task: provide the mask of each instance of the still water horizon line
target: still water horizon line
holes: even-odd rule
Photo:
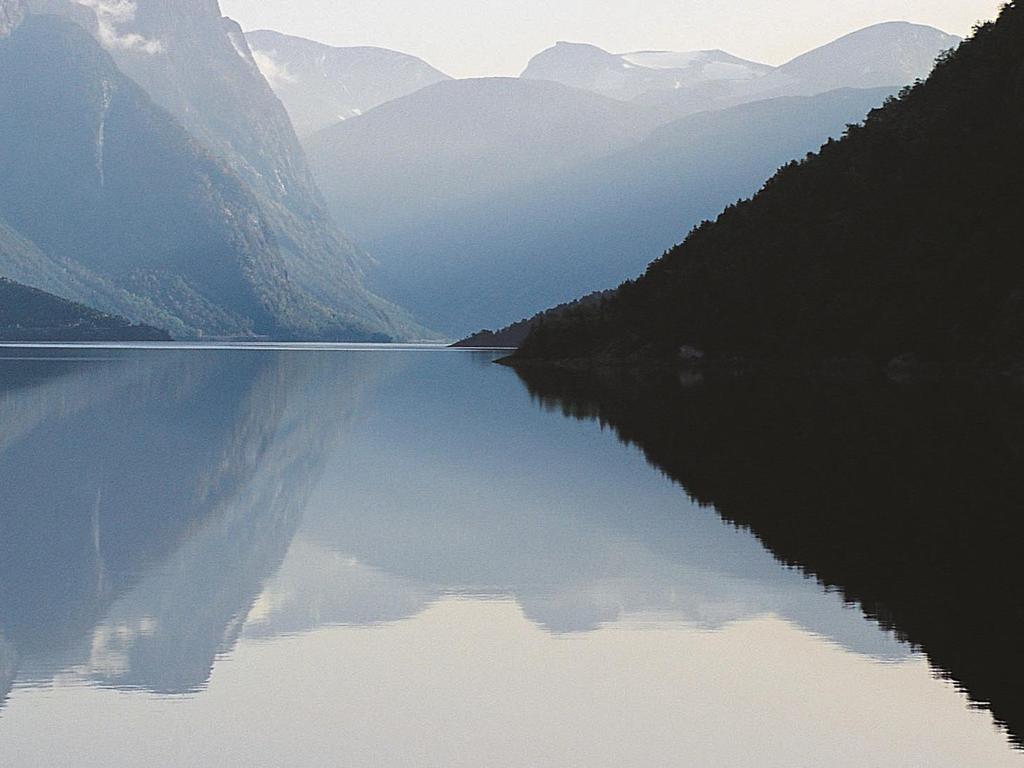
[[[312,342],[79,342],[0,342],[0,349],[107,350],[195,351],[252,351],[339,352],[435,352],[442,351],[458,353],[473,352],[512,352],[513,347],[453,347],[446,343],[376,343],[342,342],[334,343]]]

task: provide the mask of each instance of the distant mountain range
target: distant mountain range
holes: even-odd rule
[[[375,287],[449,333],[490,326],[494,319],[523,318],[536,311],[618,283],[642,270],[651,257],[673,247],[688,228],[753,192],[782,165],[813,150],[879,105],[895,89],[843,90],[815,97],[778,99],[687,117],[658,128],[643,139],[628,130],[618,137],[618,150],[600,130],[609,126],[607,111],[594,114],[584,124],[586,99],[598,97],[565,88],[560,99],[576,129],[557,128],[556,135],[573,137],[564,150],[556,145],[529,155],[553,167],[564,161],[559,171],[522,177],[526,165],[501,141],[479,152],[470,171],[445,162],[452,176],[432,172],[427,152],[421,165],[399,155],[402,139],[383,144],[387,129],[374,121],[387,115],[384,108],[350,124],[349,129],[372,128],[366,136],[380,151],[347,140],[329,147],[331,159],[356,173],[324,175],[327,196],[338,201],[338,216],[362,213],[357,200],[369,202],[366,219],[345,219],[346,225],[372,245],[382,264],[371,276]],[[518,110],[508,127],[524,136],[532,126],[548,127],[534,112]],[[422,147],[453,133],[422,130]],[[459,178],[471,178],[480,187],[468,191],[459,186]],[[552,84],[518,82],[520,89]],[[401,212],[390,218],[389,198]],[[313,163],[321,162],[320,149],[312,148]],[[330,178],[348,185],[342,195]],[[610,101],[602,107],[629,106]],[[381,157],[396,163],[387,169]],[[410,125],[404,118],[390,125]],[[395,186],[380,189],[386,179]],[[457,114],[474,115],[468,107]]]
[[[871,88],[906,85],[929,74],[938,53],[956,46],[962,39],[931,27],[893,21],[862,29],[800,56],[778,68],[751,62],[721,51],[670,52],[660,51],[614,54],[590,45],[560,43],[535,57],[524,72],[523,78],[551,80],[618,99],[663,105],[677,115],[733,106],[751,101],[786,96],[807,96],[843,88]]]
[[[86,5],[65,0],[31,0],[21,25],[9,21],[0,52],[5,77],[0,83],[4,145],[0,147],[0,163],[6,182],[0,194],[0,220],[34,247],[35,284],[45,288],[62,281],[74,291],[66,297],[168,328],[177,336],[259,336],[356,340],[422,337],[426,332],[397,307],[369,293],[361,283],[370,258],[346,240],[326,212],[288,116],[259,71],[237,24],[221,18],[217,3],[193,0],[143,0],[115,8],[107,4]],[[17,0],[1,0],[7,18],[19,20],[26,8]],[[24,280],[16,265],[0,263],[0,274]],[[49,269],[45,261],[68,265],[71,281]]]
[[[421,59],[386,49],[371,47],[334,47],[271,31],[262,30],[247,33],[246,37],[258,66],[286,107],[299,136],[306,137],[333,124],[362,114],[380,105],[450,78]]]
[[[171,339],[166,332],[148,326],[133,324],[123,318],[102,313],[32,288],[0,278],[0,341],[167,341]]]
[[[308,155],[333,212],[362,241],[376,244],[382,235],[398,230],[421,231],[429,239],[452,212],[474,201],[567,170],[576,165],[634,145],[661,122],[658,113],[555,83],[505,78],[445,81],[377,108],[363,116],[328,128],[307,140]]]
[[[675,245],[689,228],[757,189],[779,166],[816,148],[862,118],[898,88],[928,74],[935,58],[960,40],[928,27],[900,23],[879,25],[841,39],[776,69],[719,52],[611,54],[588,45],[560,44],[536,57],[521,77],[440,82],[322,130],[305,141],[311,164],[333,214],[379,261],[367,276],[371,288],[410,309],[422,322],[454,336],[529,316],[538,310],[616,284],[640,270],[651,257]]]
[[[640,279],[625,284],[609,299],[536,327],[519,352],[519,359],[676,360],[705,363],[819,366],[836,360],[887,367],[895,375],[941,367],[1016,370],[1024,361],[1024,279],[1018,221],[1024,185],[1024,155],[1019,131],[1024,122],[1024,8],[1010,3],[996,22],[982,26],[973,38],[942,59],[926,82],[908,89],[812,157],[787,165],[751,200],[731,206],[714,221],[698,227],[684,243],[651,265]]]
[[[615,55],[592,45],[561,42],[532,59],[521,77],[525,79],[552,81],[618,99],[631,100],[657,93],[668,94],[712,83],[720,84],[724,88],[762,78],[773,71],[773,67],[741,59],[719,50],[687,52],[649,51]]]

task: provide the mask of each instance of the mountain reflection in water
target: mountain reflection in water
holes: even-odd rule
[[[956,681],[976,704],[990,708],[1018,745],[1024,743],[1024,678],[1017,662],[1024,623],[1024,574],[1019,565],[1024,523],[1024,393],[1011,383],[960,385],[728,378],[706,381],[686,375],[605,370],[586,372],[522,369],[520,377],[543,406],[572,418],[598,421],[614,430],[620,440],[640,447],[646,458],[702,504],[712,506],[724,520],[751,531],[783,563],[800,568],[926,653],[937,672]]]
[[[1015,440],[1024,412],[1012,397],[965,398],[934,390],[777,384],[682,387],[678,382],[524,373],[528,389],[490,354],[351,349],[327,351],[0,350],[0,754],[38,754],[33,716],[66,716],[88,728],[79,690],[116,695],[118,704],[88,705],[100,724],[131,711],[137,737],[114,765],[153,764],[167,717],[184,718],[196,761],[213,764],[218,750],[256,750],[252,764],[275,764],[267,749],[282,749],[296,765],[318,764],[288,751],[285,736],[261,744],[240,714],[266,685],[289,712],[326,696],[325,723],[307,714],[290,727],[304,748],[327,738],[329,714],[351,703],[350,720],[373,716],[361,733],[394,720],[396,744],[423,745],[430,716],[476,696],[488,645],[460,651],[464,664],[414,693],[412,678],[432,675],[447,644],[478,631],[511,654],[493,672],[517,720],[532,713],[515,701],[580,664],[583,681],[617,674],[638,685],[630,706],[670,713],[635,668],[682,663],[689,644],[694,673],[714,675],[736,722],[694,722],[714,745],[709,760],[727,761],[730,726],[775,739],[768,729],[760,691],[800,702],[804,685],[853,686],[839,701],[866,718],[886,718],[899,733],[940,713],[948,733],[936,733],[968,750],[980,739],[1009,766],[1018,760],[981,734],[950,687],[914,676],[922,661],[907,638],[1015,731],[1010,621],[1021,604],[1012,568]],[[508,764],[562,765],[556,747],[616,710],[626,700],[616,692],[571,729],[536,743],[555,750]],[[110,752],[97,738],[91,750],[46,739],[46,764],[105,765]],[[490,759],[484,745],[510,724],[503,720],[465,737],[459,765]],[[866,729],[839,736],[829,716],[820,718],[815,750],[843,737],[887,749],[885,738]],[[604,646],[614,629],[635,648],[656,638],[670,644],[639,659]],[[549,409],[610,425],[647,454],[551,413]],[[835,664],[793,673],[785,656],[798,646]],[[600,663],[556,657],[589,638],[603,648]],[[638,757],[637,744],[619,758],[593,736],[581,743],[610,764]],[[531,646],[518,622],[557,642],[553,659]],[[889,678],[916,681],[905,699],[877,693]],[[335,755],[342,763],[376,742],[366,735]],[[697,705],[703,693],[679,687],[671,706]],[[225,698],[217,677],[235,677],[242,693]],[[647,466],[648,461],[682,484],[707,510]],[[803,717],[800,704],[774,703],[782,717]],[[384,676],[403,668],[398,690],[386,695]],[[278,649],[293,649],[269,667],[253,661]],[[363,658],[358,632],[381,632]],[[533,659],[522,680],[500,675]],[[325,681],[345,671],[356,677],[334,689]],[[405,763],[373,752],[366,765]],[[418,695],[427,709],[402,719]],[[935,707],[915,710],[926,688]],[[800,568],[842,591],[823,589]],[[557,703],[571,707],[572,684]],[[874,622],[846,602],[861,602]],[[380,712],[365,699],[383,695]],[[157,709],[184,700],[189,709]]]

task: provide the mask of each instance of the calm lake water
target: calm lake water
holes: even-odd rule
[[[0,764],[6,768],[116,766],[604,767],[919,768],[1024,766],[1006,728],[968,687],[943,678],[911,621],[867,619],[860,607],[774,556],[751,531],[724,522],[714,507],[701,505],[639,446],[621,443],[600,414],[544,397],[487,353],[370,348],[229,350],[51,349],[0,348]],[[706,456],[739,492],[774,498],[709,441]]]

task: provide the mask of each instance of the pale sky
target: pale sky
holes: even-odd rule
[[[267,28],[336,45],[375,45],[414,54],[456,77],[519,74],[532,56],[560,40],[591,43],[615,52],[649,49],[686,50],[720,48],[749,59],[776,65],[851,31],[882,21],[903,20],[932,25],[965,37],[977,20],[994,18],[1003,0],[617,0],[340,0],[221,0],[223,12],[239,21],[246,30]]]

